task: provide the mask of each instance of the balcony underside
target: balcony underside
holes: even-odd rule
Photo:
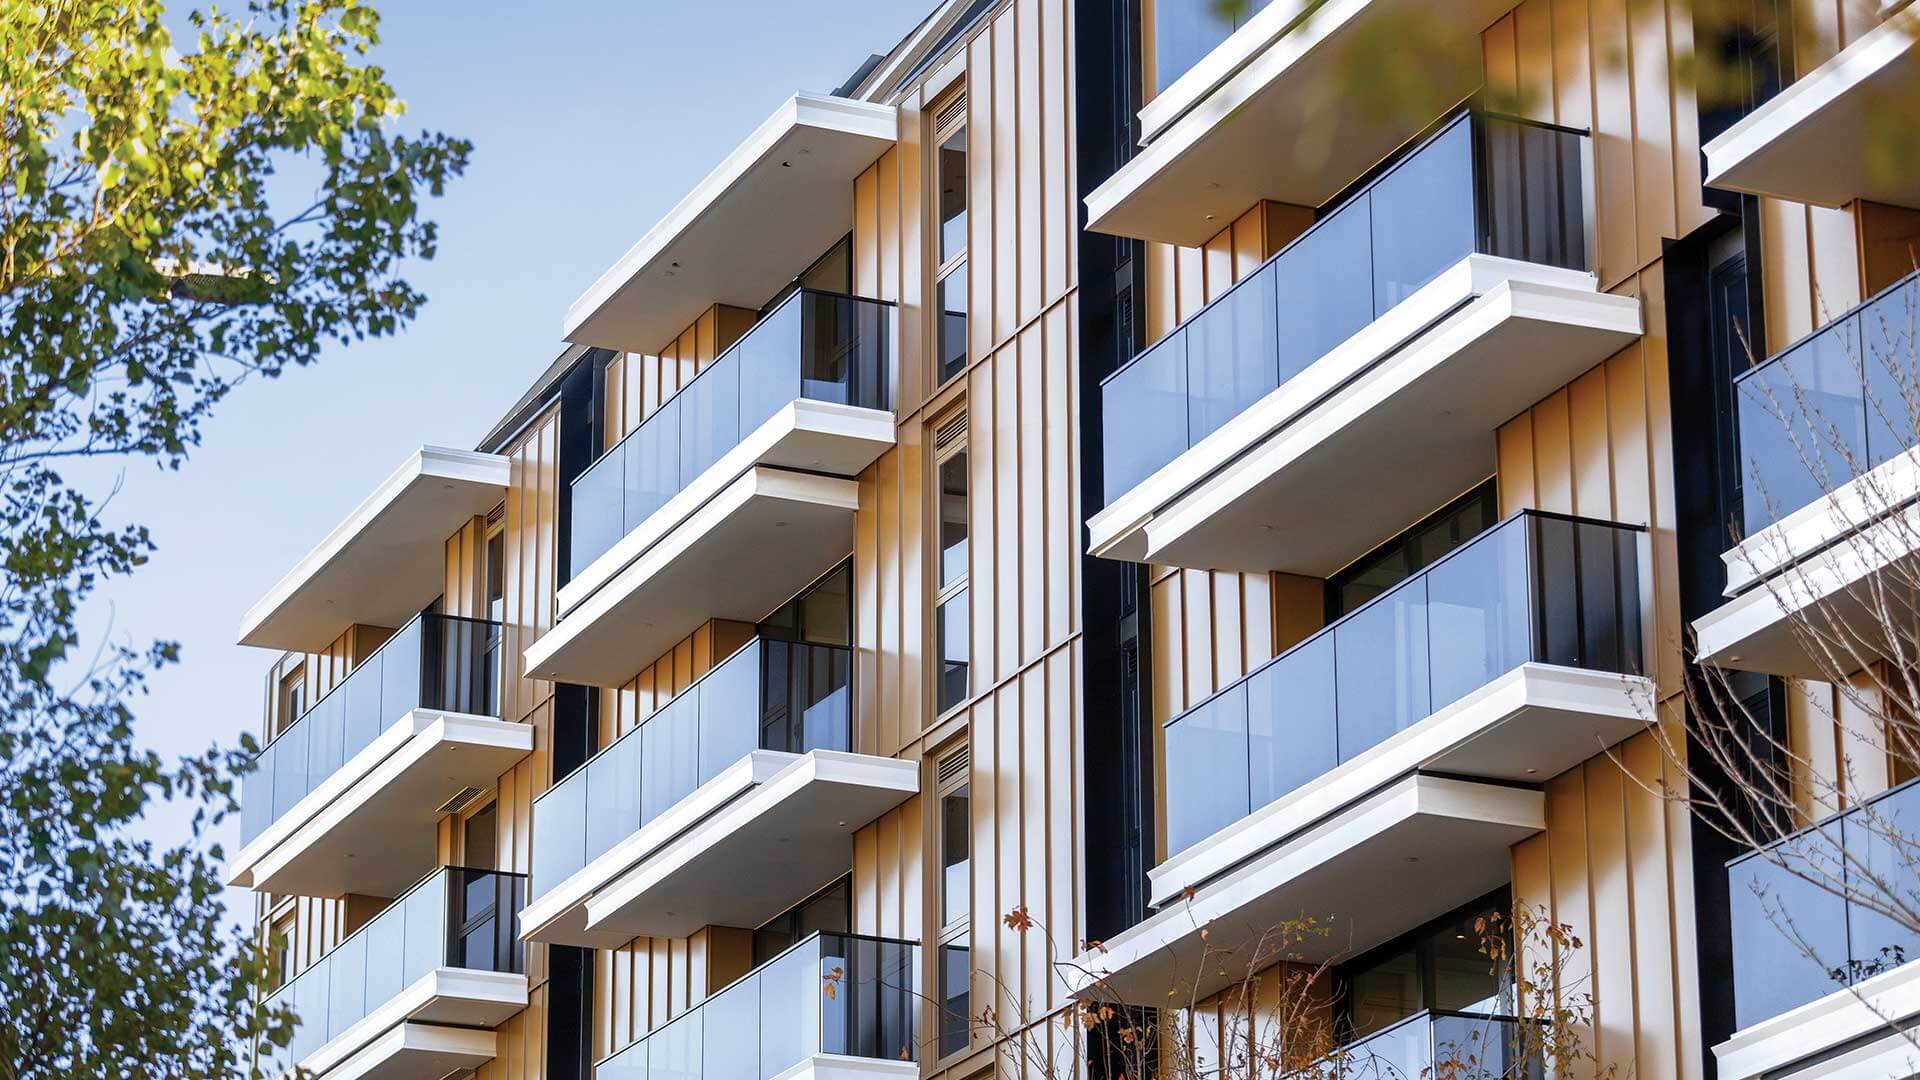
[[[1473,254],[1185,452],[1088,522],[1094,554],[1189,568],[1286,572],[1324,577],[1444,501],[1487,478],[1495,469],[1495,430],[1508,420],[1632,342],[1642,329],[1639,300],[1597,292],[1592,275]]]
[[[476,1067],[494,1056],[494,1028],[527,1007],[529,983],[524,975],[459,968],[438,968],[298,1063],[309,1075],[326,1080],[354,1080],[362,1077],[389,1080],[436,1080],[457,1069]],[[444,1062],[451,1062],[437,1072],[433,1070]]]
[[[505,456],[429,447],[416,452],[242,617],[238,644],[303,652],[320,652],[353,623],[398,628],[431,603],[445,589],[444,540],[474,516],[484,515],[503,499],[509,479],[509,462]]]
[[[233,857],[228,869],[228,883],[278,895],[333,897],[349,894],[396,897],[436,863],[435,825],[448,798],[467,788],[488,789],[533,749],[533,727],[482,716],[415,709],[394,724]]]
[[[1820,999],[1744,1029],[1713,1048],[1722,1080],[1750,1080],[1761,1077],[1791,1077],[1795,1080],[1877,1078],[1913,1075],[1920,1058],[1910,1032],[1894,1030],[1920,1016],[1920,961],[1911,961],[1850,987],[1841,987]]]
[[[756,466],[746,471],[565,614],[559,623],[525,652],[527,676],[601,687],[616,687],[709,619],[720,618],[756,622],[851,553],[859,487],[855,480]]]
[[[1276,0],[1151,102],[1140,114],[1149,141],[1143,150],[1086,198],[1090,230],[1198,247],[1261,199],[1318,208],[1480,87],[1483,78],[1478,62],[1456,71],[1434,64],[1428,50],[1440,45],[1418,35],[1404,35],[1398,58],[1355,52],[1358,42],[1394,40],[1391,27],[1431,11],[1423,0],[1334,0],[1300,19],[1303,0]],[[1419,99],[1398,102],[1391,118],[1362,115],[1350,90],[1354,64],[1397,61],[1421,65],[1429,76],[1417,91]],[[1514,7],[1518,0],[1459,0],[1446,19],[1422,27],[1440,33],[1454,33],[1478,57],[1480,31]]]
[[[1651,681],[1646,678],[1528,662],[1510,672],[1186,850],[1149,872],[1156,907],[1177,900],[1188,886],[1199,887],[1272,846],[1276,839],[1297,835],[1336,812],[1358,792],[1374,790],[1413,771],[1532,784],[1543,783],[1645,729],[1654,717]]]
[[[521,913],[522,938],[531,941],[613,949],[639,935],[683,937],[706,925],[757,926],[795,904],[851,866],[853,833],[918,792],[918,767],[914,762],[821,750],[799,755],[757,750],[559,884],[543,893]]]
[[[755,309],[852,228],[851,184],[898,139],[898,117],[893,106],[802,92],[787,100],[568,309],[563,335],[570,342],[640,352],[657,351],[715,302]]]
[[[1067,970],[1078,998],[1145,1005],[1164,1004],[1171,989],[1205,999],[1233,983],[1230,971],[1269,960],[1251,955],[1262,936],[1291,921],[1309,919],[1335,927],[1335,934],[1298,943],[1297,951],[1309,962],[1363,952],[1509,881],[1510,846],[1545,829],[1544,793],[1535,789],[1413,774],[1397,782],[1208,885],[1077,959]],[[1421,888],[1407,889],[1408,874],[1418,872]]]
[[[1891,125],[1910,125],[1913,105],[1920,94],[1920,9],[1910,8],[1894,16],[1797,81],[1704,147],[1709,186],[1835,208],[1859,198],[1920,209],[1920,175],[1874,149],[1893,132]]]

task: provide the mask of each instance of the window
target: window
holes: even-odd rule
[[[1486,934],[1507,929],[1511,902],[1504,888],[1337,968],[1334,979],[1341,992],[1341,1039],[1343,1043],[1365,1037],[1426,1009],[1484,1015],[1505,1015],[1513,1012],[1512,973],[1504,963],[1496,968],[1488,956]],[[1502,928],[1496,931],[1481,930],[1475,922],[1495,912],[1501,917],[1487,924]]]
[[[1496,524],[1498,512],[1494,482],[1490,480],[1335,573],[1327,582],[1327,618],[1330,622],[1345,616]]]
[[[935,110],[935,138],[939,148],[937,156],[937,200],[939,247],[935,290],[941,315],[936,326],[936,384],[943,384],[965,369],[967,363],[968,253],[968,134],[964,87]]]
[[[967,1049],[970,1042],[970,961],[969,957],[971,898],[969,749],[962,747],[939,758],[934,785],[938,808],[936,845],[940,868],[936,888],[940,927],[936,952],[935,997],[939,1007],[938,1053],[941,1058]]]
[[[269,923],[267,944],[268,950],[267,993],[273,993],[293,978],[293,954],[294,912],[290,909]]]
[[[934,463],[938,507],[936,595],[934,607],[935,715],[940,717],[970,697],[969,528],[969,458],[967,450],[967,416],[963,410],[936,425]]]
[[[758,634],[788,640],[817,644],[846,646],[851,643],[852,600],[851,565],[849,560],[824,575],[760,622],[757,627]]]
[[[816,932],[851,933],[851,876],[842,878],[764,924],[753,932],[753,965],[757,967],[766,963],[797,942]]]
[[[496,803],[491,802],[466,818],[462,824],[462,865],[476,869],[495,869],[497,864],[497,826]]]
[[[506,561],[504,539],[504,504],[488,516],[490,529],[486,545],[486,617],[491,624],[487,627],[479,675],[486,699],[481,702],[482,712],[492,714],[496,702],[492,699],[499,689],[503,637]]]
[[[307,701],[303,662],[281,678],[278,693],[279,700],[274,734],[286,729],[306,711]]]

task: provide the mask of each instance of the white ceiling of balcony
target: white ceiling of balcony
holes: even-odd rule
[[[1148,145],[1086,198],[1090,228],[1096,232],[1187,245],[1200,245],[1262,199],[1318,208],[1478,89],[1483,77],[1477,61],[1481,30],[1517,5],[1517,0],[1450,0],[1445,19],[1428,21],[1433,0],[1334,0],[1316,8],[1309,0],[1275,0],[1155,98],[1140,114]],[[1402,34],[1393,61],[1423,68],[1418,100],[1400,101],[1392,119],[1376,117],[1354,91],[1354,69],[1383,62],[1368,43],[1394,39],[1396,30],[1417,21],[1437,32],[1459,33],[1457,42],[1435,41],[1430,35]],[[1475,57],[1471,65],[1441,65],[1434,60],[1442,52]]]
[[[897,140],[897,110],[890,106],[803,92],[792,96],[569,308],[562,333],[568,342],[644,353],[656,352],[716,302],[756,309],[852,228],[853,181]]]
[[[502,500],[509,477],[509,461],[505,456],[425,446],[412,455],[243,616],[237,639],[243,645],[307,652],[321,651],[353,623],[398,628],[435,600],[445,588],[445,540],[467,520],[485,514]]]

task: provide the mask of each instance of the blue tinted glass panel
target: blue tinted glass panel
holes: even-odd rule
[[[1527,570],[1526,530],[1509,526],[1494,530],[1457,551],[1427,572],[1429,630],[1431,635],[1432,710],[1441,709],[1529,660],[1529,598]]]
[[[611,454],[597,462],[573,484],[571,498],[571,546],[569,558],[570,576],[577,577],[599,556],[611,548],[625,532],[622,501],[626,452],[631,443],[623,443]]]
[[[537,801],[534,808],[533,893],[537,896],[557,885],[585,865],[587,774],[584,770],[569,776]]]
[[[704,783],[751,753],[758,746],[760,722],[758,702],[760,691],[762,643],[750,643],[708,674],[697,687],[699,720],[698,752],[700,782]]]
[[[1915,417],[1920,417],[1920,370],[1915,369],[1920,357],[1920,334],[1916,334],[1916,320],[1920,318],[1920,276],[1884,291],[1859,317],[1868,397],[1867,413],[1868,423],[1866,467],[1872,468],[1916,445]]]
[[[1779,851],[1788,864],[1779,867],[1762,855],[1751,856],[1729,867],[1730,910],[1734,947],[1733,960],[1736,1029],[1743,1028],[1824,996],[1840,986],[1828,969],[1846,955],[1848,916],[1844,900],[1788,869],[1791,865],[1814,876],[1841,871],[1840,834],[1837,824],[1790,839]],[[1788,924],[1812,952],[1814,959],[1785,931]],[[1783,913],[1791,913],[1790,925]]]
[[[366,1014],[369,1003],[366,996],[367,940],[363,935],[356,935],[345,942],[328,955],[330,987],[328,1013],[328,1039],[336,1038]]]
[[[1188,441],[1195,444],[1278,386],[1275,365],[1276,319],[1273,270],[1270,265],[1237,286],[1186,325],[1188,373]]]
[[[734,377],[740,398],[738,424],[739,438],[749,434],[780,409],[801,396],[801,349],[803,316],[815,299],[814,294],[800,293],[755,326],[734,348],[739,373]],[[697,470],[686,475],[688,480],[697,475]]]
[[[1247,694],[1245,684],[1236,685],[1166,726],[1168,855],[1177,854],[1244,816],[1251,810],[1248,782]]]
[[[1425,580],[1415,578],[1349,616],[1335,628],[1340,760],[1348,761],[1431,713],[1429,694]]]
[[[1102,384],[1104,488],[1106,502],[1113,502],[1188,448],[1186,336],[1176,331]]]
[[[1849,813],[1842,821],[1843,840],[1850,863],[1848,873],[1859,875],[1857,883],[1849,886],[1855,900],[1888,899],[1896,909],[1913,910],[1916,902],[1915,874],[1911,862],[1914,838],[1920,835],[1920,785],[1908,785]],[[1848,906],[1848,975],[1855,981],[1870,978],[1920,957],[1920,934],[1856,901]]]
[[[740,442],[740,364],[735,353],[730,353],[711,365],[679,393],[681,433],[679,486],[684,488]]]
[[[689,695],[677,699],[648,719],[639,732],[642,743],[641,823],[650,822],[696,789],[698,781],[698,711],[696,698]]]
[[[1475,249],[1474,187],[1472,129],[1468,123],[1458,122],[1375,184],[1371,194],[1373,235],[1374,302],[1376,315],[1383,314]]]
[[[1254,673],[1247,681],[1247,703],[1250,744],[1251,809],[1257,809],[1301,787],[1337,765],[1334,635],[1323,633]]]
[[[623,492],[624,505],[622,535],[635,528],[663,506],[680,488],[680,433],[682,400],[677,396],[664,404],[626,440]]]
[[[1230,36],[1235,27],[1233,20],[1224,15],[1218,0],[1158,0],[1153,7],[1154,72],[1157,89],[1163,91]]]
[[[678,1018],[647,1038],[649,1080],[700,1080],[703,1026],[703,1010],[696,1009]]]
[[[705,1014],[703,1022],[702,1080],[761,1080],[759,1037],[761,1006],[760,981],[750,977],[727,988],[707,1001],[699,1010]]]
[[[1827,328],[1741,379],[1738,383],[1741,455],[1747,471],[1744,493],[1745,523],[1749,536],[1853,479],[1853,463],[1866,459],[1866,415],[1860,364],[1860,322],[1857,315]]]
[[[636,831],[640,825],[642,794],[641,739],[629,737],[622,739],[586,764],[584,783],[587,803],[585,860],[590,862]]]
[[[1277,383],[1291,378],[1373,321],[1373,278],[1369,198],[1361,196],[1318,224],[1274,262],[1276,313]]]
[[[789,951],[761,968],[760,1039],[760,1077],[768,1080],[819,1051],[820,991],[817,947],[803,946]]]

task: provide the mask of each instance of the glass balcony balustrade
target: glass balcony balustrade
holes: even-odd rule
[[[1470,254],[1479,253],[1574,270],[1588,270],[1584,183],[1585,134],[1535,122],[1464,114],[1324,216],[1298,238],[1169,335],[1102,382],[1104,498],[1108,505]]]
[[[499,717],[498,666],[501,627],[499,623],[427,613],[410,620],[310,708],[264,747],[242,782],[242,845],[250,843],[398,720],[416,708]]]
[[[1920,272],[1915,272],[1782,352],[1742,373],[1736,380],[1744,526],[1749,537],[1916,445],[1914,417],[1920,414],[1920,356],[1916,356],[1916,313],[1920,308]]]
[[[1317,1071],[1327,1080],[1541,1080],[1545,1074],[1536,1021],[1500,1016],[1425,1010],[1348,1045],[1318,1064]]]
[[[1736,1030],[1744,1029],[1920,958],[1920,936],[1866,902],[1876,896],[1890,899],[1892,907],[1912,909],[1913,901],[1912,838],[1920,835],[1920,784],[1909,783],[1728,863]]]
[[[514,920],[525,899],[526,876],[492,871],[450,867],[435,871],[391,904],[325,956],[310,965],[266,999],[267,1009],[290,1005],[296,1016],[291,1044],[279,1049],[262,1048],[263,1074],[272,1077],[288,1071],[439,967],[524,974],[524,948],[514,932]]]
[[[601,1061],[595,1068],[596,1080],[768,1080],[818,1054],[836,1055],[892,1062],[909,1062],[915,1058],[914,1017],[920,1006],[916,969],[918,946],[910,942],[827,932],[812,935],[641,1040]]]
[[[801,398],[883,411],[891,407],[889,380],[889,303],[804,289],[794,293],[572,482],[570,575],[577,576],[787,404]]]
[[[1638,676],[1643,670],[1638,529],[1532,511],[1512,516],[1168,722],[1165,728],[1168,850],[1175,855],[1529,661]]]
[[[536,895],[544,894],[756,749],[801,753],[817,749],[851,750],[851,650],[842,646],[801,643],[760,636],[747,644],[537,799],[533,806],[533,878]]]

